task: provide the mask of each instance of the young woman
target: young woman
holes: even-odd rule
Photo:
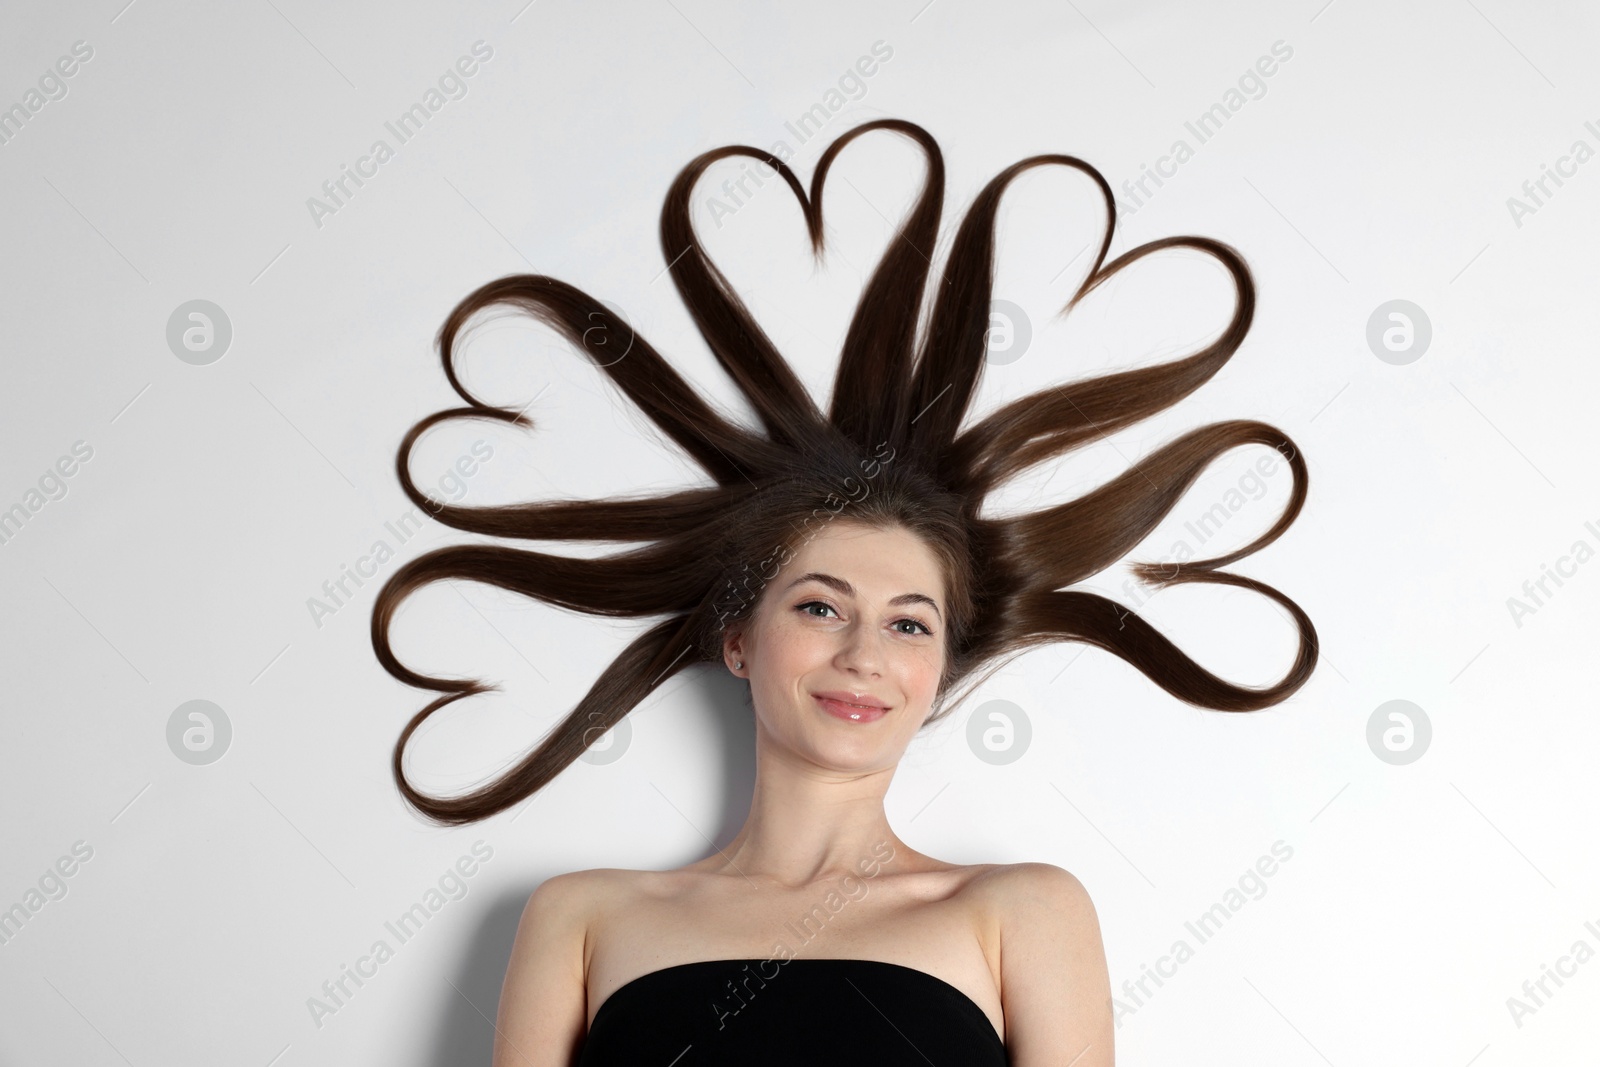
[[[407,495],[455,528],[516,538],[642,542],[644,547],[593,560],[492,545],[439,548],[401,567],[376,598],[372,635],[378,659],[400,680],[445,694],[413,716],[394,748],[396,785],[415,809],[446,825],[481,820],[535,793],[664,680],[695,663],[714,662],[749,682],[758,764],[749,817],[734,840],[697,862],[673,871],[593,870],[552,877],[531,895],[518,930],[498,1013],[495,1065],[926,1064],[1110,1067],[1114,1052],[1109,980],[1094,906],[1080,881],[1051,863],[953,865],[912,850],[889,827],[882,801],[907,743],[1022,650],[1061,639],[1084,641],[1123,657],[1176,697],[1201,707],[1244,712],[1284,700],[1311,676],[1317,636],[1305,612],[1273,587],[1220,569],[1275,540],[1299,514],[1308,484],[1304,462],[1285,434],[1257,421],[1227,421],[1188,432],[1081,499],[1012,518],[979,518],[984,497],[1018,472],[1161,411],[1205,383],[1243,342],[1254,307],[1246,264],[1227,244],[1194,236],[1145,243],[1105,265],[1116,208],[1105,178],[1074,156],[1038,155],[1007,168],[982,191],[957,232],[924,337],[915,333],[943,198],[943,164],[933,138],[912,123],[883,119],[850,130],[822,154],[809,195],[777,156],[741,145],[704,153],[682,171],[668,195],[660,233],[674,280],[710,349],[755,406],[761,433],[725,420],[597,300],[549,276],[513,276],[485,285],[455,308],[438,337],[447,377],[469,405],[424,418],[402,441],[397,468]],[[1238,302],[1220,338],[1183,359],[1061,386],[1006,405],[963,431],[959,428],[985,360],[993,269],[993,224],[1001,194],[1017,173],[1048,163],[1082,170],[1101,188],[1108,220],[1100,251],[1069,307],[1128,264],[1163,247],[1188,247],[1212,256],[1230,272]],[[469,508],[436,505],[408,477],[408,453],[422,431],[450,417],[484,417],[529,426],[523,416],[482,404],[459,385],[450,353],[470,315],[495,303],[521,307],[566,336],[710,473],[715,485],[655,497]],[[688,218],[692,186],[710,163],[733,154],[761,159],[800,199],[816,254],[822,251],[821,191],[830,165],[847,142],[872,129],[894,129],[923,148],[929,177],[869,283],[847,336],[826,417],[701,248]],[[395,608],[413,589],[447,576],[482,580],[563,607],[612,616],[666,617],[627,647],[561,724],[505,775],[463,796],[436,798],[413,789],[402,770],[406,740],[433,711],[490,686],[417,674],[396,660],[386,637]],[[1274,447],[1288,460],[1295,486],[1277,523],[1250,544],[1221,557],[1133,565],[1147,584],[1214,583],[1250,588],[1284,606],[1300,629],[1299,655],[1281,682],[1253,690],[1214,676],[1116,601],[1065,588],[1114,564],[1151,531],[1215,457],[1246,443]]]

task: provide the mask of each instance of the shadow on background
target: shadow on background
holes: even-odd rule
[[[528,897],[540,883],[531,883],[504,894],[488,908],[439,994],[441,1009],[434,1052],[428,1060],[438,1067],[490,1067],[501,991],[519,920]],[[755,779],[755,745],[754,722],[745,682],[714,668],[689,681],[682,687],[698,712],[716,719],[715,735],[722,739],[717,757],[723,794],[713,848],[700,848],[682,864],[695,862],[731,842],[748,815]],[[629,716],[648,711],[648,701]],[[632,744],[639,745],[645,738],[636,733]]]

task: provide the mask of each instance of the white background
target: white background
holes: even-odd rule
[[[384,527],[410,510],[393,473],[400,436],[427,413],[455,405],[431,341],[456,300],[506,273],[552,273],[613,304],[719,406],[750,416],[696,334],[664,268],[657,218],[669,182],[697,153],[726,144],[787,145],[805,183],[825,143],[871,118],[908,118],[938,137],[948,169],[945,239],[984,182],[1019,158],[1060,151],[1096,164],[1124,201],[1111,255],[1171,234],[1208,234],[1238,247],[1256,272],[1260,302],[1250,337],[1217,377],[1179,406],[1008,485],[996,513],[1073,498],[1183,431],[1215,419],[1260,418],[1288,432],[1311,466],[1308,506],[1280,542],[1230,568],[1278,586],[1311,613],[1323,646],[1317,674],[1283,706],[1239,716],[1188,708],[1113,656],[1067,644],[1030,653],[910,750],[887,798],[892,825],[916,848],[955,862],[1051,861],[1078,874],[1098,905],[1120,1017],[1119,1063],[1554,1065],[1591,1062],[1600,962],[1588,961],[1518,1024],[1506,1001],[1581,941],[1600,951],[1596,708],[1589,665],[1600,585],[1600,503],[1592,484],[1598,161],[1587,161],[1535,203],[1522,189],[1582,140],[1600,150],[1594,13],[1575,3],[1471,2],[803,4],[780,11],[729,3],[209,4],[118,1],[6,10],[0,40],[0,108],[19,102],[78,40],[94,53],[0,150],[4,390],[0,405],[0,507],[28,513],[0,549],[5,671],[0,908],[19,904],[76,841],[94,852],[0,949],[0,1060],[8,1064],[487,1064],[500,981],[523,900],[547,876],[583,867],[679,867],[733,836],[748,804],[753,743],[740,684],[714,667],[685,672],[631,714],[631,747],[613,764],[576,763],[541,795],[477,826],[436,829],[404,807],[389,776],[396,732],[432,695],[400,685],[375,663],[368,634],[373,593],[403,558],[472,538],[430,521],[402,546]],[[1232,299],[1219,267],[1191,252],[1146,261],[1058,320],[1103,223],[1087,178],[1045,167],[1017,180],[1001,207],[996,296],[1021,306],[1033,326],[1029,350],[985,373],[975,412],[1071,378],[1172,358],[1214,337]],[[534,433],[460,421],[429,434],[412,470],[429,487],[480,437],[494,452],[467,483],[468,503],[667,489],[705,481],[586,360],[532,321],[503,315],[475,330],[460,362],[470,389],[536,420]],[[468,788],[540,739],[647,620],[604,622],[457,582],[428,588],[403,605],[393,636],[401,659],[425,673],[484,678],[504,688],[436,716],[410,749],[416,780],[437,793]],[[740,161],[714,167],[695,195],[699,233],[822,400],[855,297],[925,173],[909,140],[878,132],[847,148],[825,193],[829,248],[813,263],[793,198],[775,181],[719,222],[708,206]],[[1245,685],[1275,681],[1294,654],[1288,618],[1261,597],[1194,586],[1149,596],[1117,567],[1085,585],[1135,607],[1210,668]],[[319,1026],[307,1004],[480,839],[494,855],[394,958]],[[1213,466],[1132,559],[1160,559],[1268,451],[1248,447]],[[1034,735],[1022,759],[992,767],[966,746],[967,715],[991,698],[1023,708]],[[168,316],[197,297],[224,309],[234,337],[220,361],[192,366],[167,346]],[[223,759],[193,767],[168,749],[167,720],[194,698],[221,706],[234,732]],[[1421,706],[1434,734],[1421,759],[1393,766],[1368,748],[1368,718],[1395,698]],[[1395,298],[1425,310],[1433,342],[1413,363],[1386,363],[1366,343],[1368,317]],[[384,129],[480,39],[494,53],[408,144]],[[1293,854],[1206,944],[1185,930],[1280,840]],[[396,155],[319,225],[306,203],[382,136]],[[1205,144],[1184,126],[1221,101],[1278,41],[1293,51]],[[1240,545],[1273,522],[1290,486],[1282,466],[1205,549]],[[315,620],[308,602],[382,538],[399,553],[334,613]],[[1122,189],[1182,138],[1194,155],[1137,204]],[[1182,938],[1196,951],[1151,997],[1122,991]],[[1581,542],[1588,548],[1520,619],[1507,604]],[[47,502],[40,479],[81,440],[93,451]],[[893,52],[869,78],[840,81],[880,41]],[[806,142],[787,125],[817,107],[827,124]]]

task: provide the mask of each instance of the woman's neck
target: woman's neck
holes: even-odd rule
[[[884,799],[896,767],[852,774],[824,769],[796,758],[792,753],[758,751],[756,779],[750,811],[737,836],[718,853],[693,866],[703,871],[744,877],[765,886],[799,888],[838,880],[847,875],[861,876],[884,865],[892,869],[916,855],[892,832],[885,813]]]

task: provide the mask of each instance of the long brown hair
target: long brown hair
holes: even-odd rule
[[[827,146],[812,177],[810,196],[780,158],[751,146],[727,146],[701,154],[682,170],[666,195],[659,232],[673,281],[710,350],[753,405],[762,433],[740,426],[713,410],[650,345],[600,301],[554,277],[525,274],[500,278],[473,291],[452,310],[437,337],[446,377],[466,403],[418,421],[399,446],[395,468],[406,495],[450,527],[500,537],[538,540],[643,542],[642,547],[591,560],[485,543],[438,548],[402,565],[380,589],[372,614],[373,650],[387,671],[408,685],[444,693],[415,714],[396,740],[392,767],[399,791],[417,810],[441,824],[461,824],[489,817],[539,790],[664,681],[693,664],[720,659],[723,633],[749,617],[765,581],[813,525],[830,519],[909,529],[932,547],[947,577],[946,667],[932,724],[999,667],[1030,647],[1061,640],[1081,641],[1119,655],[1175,697],[1202,708],[1247,712],[1280,702],[1307,682],[1317,659],[1316,633],[1305,611],[1272,586],[1221,569],[1278,539],[1300,512],[1308,488],[1305,462],[1287,435],[1265,423],[1236,419],[1190,430],[1079,499],[1011,518],[978,517],[990,490],[1028,468],[1157,413],[1209,381],[1242,343],[1253,317],[1254,287],[1244,259],[1226,243],[1195,235],[1149,241],[1105,263],[1116,220],[1112,190],[1094,166],[1069,155],[1037,155],[1009,166],[983,188],[959,225],[921,342],[915,337],[944,195],[943,162],[934,138],[910,121],[880,120],[857,126]],[[1044,165],[1063,165],[1089,175],[1105,199],[1106,230],[1090,271],[1062,313],[1131,263],[1165,248],[1188,248],[1211,256],[1226,269],[1237,295],[1233,314],[1218,339],[1184,358],[1064,384],[1009,403],[957,433],[987,357],[996,214],[1002,194],[1017,174]],[[581,351],[713,478],[714,485],[655,496],[466,507],[441,504],[421,494],[408,473],[409,453],[423,431],[452,418],[487,418],[531,428],[523,415],[482,403],[461,386],[452,359],[456,338],[474,312],[510,304],[550,326]],[[689,219],[692,188],[707,166],[728,156],[753,156],[780,175],[801,203],[815,257],[823,251],[822,189],[830,166],[847,143],[875,128],[897,131],[920,146],[927,162],[924,186],[860,298],[843,347],[826,417],[701,246]],[[499,687],[484,682],[423,676],[396,660],[387,637],[395,609],[414,589],[448,577],[483,581],[564,608],[610,617],[665,617],[629,644],[565,718],[513,767],[465,795],[441,798],[417,792],[402,769],[406,742],[426,717],[456,700]],[[1290,498],[1273,526],[1243,548],[1211,559],[1132,564],[1140,581],[1159,587],[1198,581],[1246,588],[1282,604],[1299,628],[1299,654],[1281,681],[1259,689],[1234,685],[1203,668],[1137,615],[1111,599],[1068,587],[1115,563],[1153,530],[1215,457],[1247,443],[1273,447],[1286,459],[1294,479]]]

